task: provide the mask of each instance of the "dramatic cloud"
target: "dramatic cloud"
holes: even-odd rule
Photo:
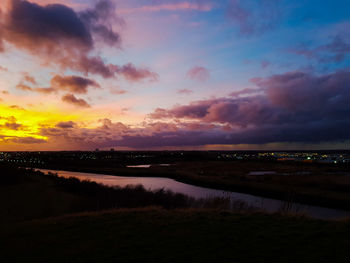
[[[115,7],[112,1],[102,0],[104,1],[99,1],[93,9],[90,9],[80,13],[80,17],[89,30],[95,37],[104,42],[112,46],[119,45],[121,41],[121,38],[119,34],[113,31],[113,29],[111,26],[111,22],[116,22],[122,24],[125,22],[116,16],[116,12]]]
[[[187,72],[187,77],[193,80],[199,81],[203,82],[208,80],[210,78],[210,74],[209,70],[203,67],[196,66],[192,68]]]
[[[7,41],[17,46],[28,50],[34,53],[42,52],[45,54],[52,54],[60,57],[68,55],[67,52],[75,55],[93,48],[93,41],[90,33],[82,21],[72,9],[66,6],[57,4],[42,6],[25,1],[17,0],[12,0],[10,10],[6,15],[2,24],[3,38]]]
[[[79,127],[76,123],[72,122],[62,122],[57,124],[54,128],[50,127],[42,127],[41,131],[41,135],[53,140],[62,140],[69,143],[71,145],[79,145],[80,148],[93,147],[103,147],[103,145],[107,145],[122,139],[124,136],[129,135],[136,134],[136,131],[134,131],[127,126],[119,122],[114,123],[108,119],[100,119],[101,126],[94,128],[89,128]]]
[[[64,90],[68,91],[72,93],[82,94],[86,94],[88,91],[88,87],[95,87],[100,88],[99,84],[94,81],[90,79],[84,78],[77,76],[65,76],[55,75],[51,80],[51,85],[53,89],[60,90]]]
[[[36,56],[48,64],[55,64],[59,66],[63,69],[71,69],[86,74],[98,74],[106,78],[110,78],[115,76],[120,73],[129,80],[135,81],[147,78],[155,79],[156,74],[146,69],[139,69],[129,64],[122,66],[118,66],[106,63],[100,56],[94,54],[95,46],[97,42],[103,43],[115,47],[119,47],[121,39],[119,34],[113,30],[111,25],[116,21],[121,21],[116,15],[115,9],[111,1],[104,0],[98,1],[94,8],[78,13],[69,7],[61,4],[52,4],[43,6],[23,0],[11,0],[8,10],[0,21],[0,39],[11,44]]]
[[[62,123],[57,124],[55,128],[42,128],[40,135],[45,136],[55,141],[62,140],[87,149],[95,147],[132,147],[137,148],[198,146],[212,144],[258,144],[282,142],[299,143],[309,143],[338,142],[350,140],[350,106],[348,102],[350,98],[350,76],[349,71],[339,71],[334,73],[319,76],[301,72],[290,72],[265,78],[256,78],[251,80],[259,87],[254,89],[246,89],[241,92],[236,92],[230,97],[215,98],[193,102],[187,105],[178,105],[170,109],[163,109],[159,108],[152,113],[148,122],[143,123],[141,127],[135,128],[119,123],[114,123],[108,119],[100,120],[101,126],[89,129],[81,127],[72,122]]]
[[[67,94],[62,97],[62,101],[63,101],[70,104],[80,107],[90,107],[90,106],[85,100],[76,98],[73,94]]]
[[[260,34],[265,32],[275,27],[281,15],[281,8],[282,0],[259,0],[255,1],[247,0],[230,0],[227,10],[227,14],[230,19],[237,25],[239,29],[239,33],[243,35],[249,35]]]
[[[195,121],[231,127],[231,134],[227,134],[225,138],[232,138],[231,143],[247,143],[250,139],[252,143],[261,143],[286,141],[290,142],[325,141],[334,139],[341,140],[350,139],[350,118],[350,106],[348,102],[350,98],[350,71],[340,71],[332,74],[317,76],[301,72],[291,72],[266,78],[257,78],[252,80],[260,89],[258,94],[256,89],[245,89],[241,93],[237,92],[233,93],[233,98],[218,98],[193,102],[188,105],[178,105],[171,109],[157,109],[149,116],[154,119],[178,119]],[[248,94],[251,96],[240,97],[241,94]]]

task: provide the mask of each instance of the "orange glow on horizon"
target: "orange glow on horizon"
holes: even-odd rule
[[[9,139],[18,138],[24,138],[29,137],[44,140],[48,138],[40,134],[40,129],[45,126],[46,127],[54,127],[57,122],[66,121],[72,121],[79,119],[79,116],[75,114],[65,114],[61,113],[53,108],[45,111],[29,110],[23,109],[19,107],[12,106],[6,105],[0,105],[0,110],[1,114],[0,119],[0,143],[6,143]]]

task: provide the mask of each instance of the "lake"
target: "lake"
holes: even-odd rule
[[[56,170],[36,169],[46,173],[49,172],[56,173],[60,176],[68,178],[69,177],[74,177],[83,180],[90,180],[104,185],[124,187],[128,185],[141,185],[148,190],[154,190],[162,188],[172,191],[176,193],[181,193],[196,198],[219,197],[229,197],[233,200],[242,200],[248,204],[265,210],[269,212],[278,212],[283,205],[283,201],[248,194],[201,187],[189,184],[182,183],[170,178],[148,177],[127,177],[99,174]],[[293,204],[293,211],[304,213],[314,218],[325,219],[337,219],[346,217],[350,217],[350,211],[341,210],[301,204]]]

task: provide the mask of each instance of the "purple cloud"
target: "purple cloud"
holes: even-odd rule
[[[63,90],[79,94],[86,94],[88,91],[88,87],[93,87],[98,88],[100,87],[98,83],[97,83],[93,80],[76,76],[65,76],[55,75],[51,80],[51,85],[53,89],[58,90]]]
[[[76,125],[73,121],[70,121],[66,122],[60,122],[56,124],[56,127],[64,129],[74,128]]]
[[[67,94],[62,97],[62,101],[79,107],[91,107],[85,100],[76,98],[73,94]]]
[[[348,102],[350,98],[350,76],[349,71],[344,70],[330,74],[318,76],[302,72],[290,72],[278,75],[274,75],[268,78],[252,79],[259,88],[259,93],[255,93],[250,90],[242,90],[243,95],[247,92],[251,95],[244,97],[218,98],[193,102],[187,105],[179,105],[169,109],[158,108],[149,116],[153,119],[169,119],[189,121],[195,121],[202,123],[214,124],[217,128],[224,125],[231,127],[231,131],[227,133],[222,130],[216,131],[216,135],[220,134],[224,138],[216,137],[216,143],[256,143],[279,142],[316,142],[350,139],[350,125],[350,106]],[[231,95],[240,95],[237,92]]]
[[[98,74],[105,78],[112,78],[119,74],[133,81],[148,78],[154,79],[157,74],[142,68],[137,68],[129,64],[121,66],[106,63],[100,56],[94,54],[96,44],[101,43],[116,47],[120,47],[121,39],[119,33],[113,31],[111,24],[113,21],[120,20],[116,15],[114,7],[110,1],[102,0],[97,2],[94,8],[78,13],[69,7],[61,4],[52,4],[43,6],[23,0],[10,0],[10,7],[8,12],[3,15],[0,21],[0,42],[7,42],[38,57],[46,63],[58,65],[63,69],[71,69],[86,74]]]
[[[125,65],[120,67],[121,66],[115,66],[114,69],[117,74],[121,75],[126,79],[132,82],[135,82],[140,81],[144,79],[148,79],[152,81],[157,81],[159,77],[158,74],[144,68],[137,68],[131,63],[129,63]]]

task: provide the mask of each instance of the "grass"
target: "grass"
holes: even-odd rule
[[[1,229],[0,240],[0,252],[3,262],[148,262],[305,262],[348,262],[350,255],[350,221],[327,221],[313,220],[301,217],[296,217],[255,213],[237,213],[200,210],[167,210],[156,208],[145,208],[81,214],[9,225],[5,229]]]
[[[61,178],[54,175],[0,164],[0,262],[47,262],[58,263],[105,262],[250,262],[348,262],[350,255],[350,220],[336,221],[314,220],[300,215],[270,214],[255,211],[241,202],[234,203],[235,211],[227,211],[228,204],[226,199],[197,200],[162,190],[154,192],[147,191],[141,187],[113,188],[86,181],[82,182],[73,178]]]

